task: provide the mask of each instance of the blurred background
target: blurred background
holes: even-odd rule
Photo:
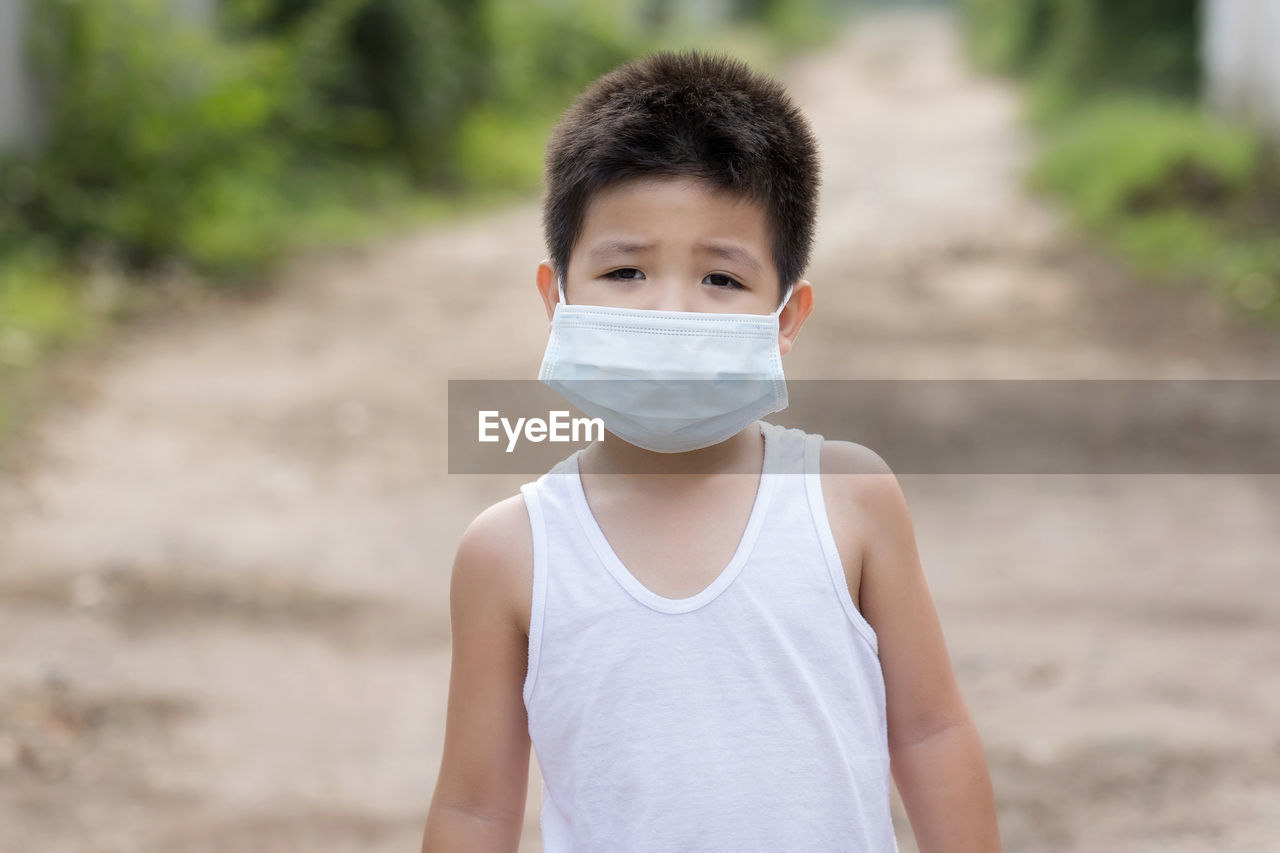
[[[448,579],[457,538],[480,509],[514,492],[522,477],[446,475],[446,380],[533,377],[547,329],[532,277],[545,252],[538,217],[542,150],[555,119],[592,78],[660,46],[727,51],[784,80],[820,138],[824,187],[813,265],[818,306],[786,368],[791,378],[1277,379],[1280,354],[1280,5],[1268,0],[977,0],[956,3],[776,0],[0,0],[0,849],[17,851],[416,850],[439,763],[449,671]],[[956,669],[986,743],[1007,851],[1271,850],[1280,846],[1280,484],[1275,476],[911,476],[901,477]],[[523,850],[538,851],[539,778],[533,764]],[[901,849],[915,850],[901,803],[894,802]]]

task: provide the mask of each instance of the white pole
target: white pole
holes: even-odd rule
[[[27,68],[25,36],[28,0],[0,0],[0,148],[29,148],[37,144],[42,134],[42,120],[32,78]]]
[[[1274,0],[1204,0],[1203,13],[1202,54],[1206,77],[1208,98],[1212,106],[1226,114],[1241,118],[1276,134],[1280,134],[1280,4]]]

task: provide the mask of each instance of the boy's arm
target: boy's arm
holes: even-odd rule
[[[529,772],[530,746],[522,689],[527,665],[527,641],[518,613],[521,589],[532,577],[532,538],[522,496],[516,495],[491,507],[474,519],[460,541],[452,572],[450,595],[452,658],[445,735],[440,770],[428,814],[422,846],[423,853],[453,853],[457,851],[517,851],[522,830]]]
[[[991,853],[1000,849],[993,790],[979,735],[956,682],[937,613],[922,567],[906,502],[895,476],[877,454],[852,442],[825,441],[822,455],[830,457],[831,482],[836,512],[856,521],[862,554],[859,609],[876,632],[885,684],[891,769],[921,853]]]

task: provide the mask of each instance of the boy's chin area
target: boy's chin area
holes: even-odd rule
[[[594,442],[582,452],[582,467],[587,473],[638,476],[700,476],[726,474],[760,475],[763,461],[764,439],[758,419],[728,438],[702,448],[673,452],[649,450],[632,443],[605,428],[603,439]]]

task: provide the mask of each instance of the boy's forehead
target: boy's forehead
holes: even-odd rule
[[[652,243],[672,241],[722,242],[744,245],[752,255],[765,251],[769,244],[769,232],[764,205],[746,195],[715,187],[694,178],[665,176],[636,178],[606,186],[595,193],[586,207],[581,235],[574,249],[593,255],[641,250]]]
[[[611,182],[595,190],[588,201],[587,212],[599,202],[619,198],[652,197],[656,199],[678,198],[688,202],[714,203],[719,205],[748,207],[763,215],[764,209],[760,203],[746,193],[719,186],[692,175],[639,175]]]

